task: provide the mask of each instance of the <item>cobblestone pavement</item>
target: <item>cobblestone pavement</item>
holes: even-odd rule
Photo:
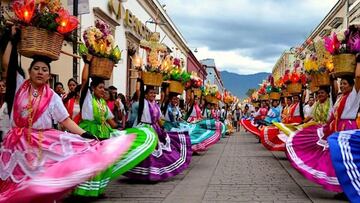
[[[258,143],[257,139],[248,133],[242,132],[223,139],[208,151],[198,156],[193,156],[192,162],[189,168],[181,174],[167,181],[154,184],[134,182],[124,178],[114,182],[107,188],[106,197],[101,199],[90,201],[95,203],[136,202],[152,203],[163,202],[173,203],[178,202],[202,202],[206,203],[219,202],[332,202],[338,202],[332,199],[334,194],[326,191],[320,187],[309,182],[292,169],[283,152],[269,152]],[[80,201],[68,200],[67,202],[78,202]]]

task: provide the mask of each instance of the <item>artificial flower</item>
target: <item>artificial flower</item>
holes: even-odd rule
[[[17,1],[15,1],[12,5],[13,9],[15,14],[19,20],[25,22],[23,23],[29,24],[32,19],[34,15],[35,9],[35,4],[34,0],[24,0],[23,2]]]
[[[71,16],[68,11],[64,9],[61,9],[57,12],[58,16],[55,20],[60,25],[57,27],[57,31],[62,34],[65,34],[70,32],[77,28],[79,22],[77,18],[75,16]]]

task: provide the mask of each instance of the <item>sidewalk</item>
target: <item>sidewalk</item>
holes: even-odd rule
[[[106,198],[100,200],[92,201],[97,203],[134,202],[163,202],[167,203],[224,202],[321,202],[328,202],[332,203],[339,202],[332,199],[334,193],[327,192],[320,187],[306,180],[291,167],[285,156],[284,152],[273,152],[268,151],[259,144],[257,139],[248,133],[242,132],[223,139],[208,151],[198,156],[194,156],[190,168],[181,174],[168,181],[155,184],[139,183],[133,182],[124,178],[112,183],[106,192]]]

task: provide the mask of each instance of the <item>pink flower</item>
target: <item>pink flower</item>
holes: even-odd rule
[[[325,46],[326,50],[331,54],[334,54],[339,51],[340,45],[340,43],[338,39],[336,34],[334,32],[333,35],[330,37],[326,37],[324,38]]]

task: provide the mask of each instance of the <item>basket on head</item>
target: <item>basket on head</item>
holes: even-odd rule
[[[197,88],[193,88],[194,95],[198,97],[199,99],[201,97],[202,93],[201,89]]]
[[[287,92],[291,94],[298,94],[302,92],[302,84],[300,83],[291,83],[289,84],[288,84],[287,88]]]
[[[177,93],[179,94],[183,94],[184,89],[184,85],[180,82],[171,80],[169,86],[169,92]]]
[[[279,100],[281,96],[281,93],[279,92],[270,92],[269,98],[272,100]]]
[[[213,104],[217,104],[218,102],[218,100],[215,96],[207,95],[205,98],[206,101]]]
[[[45,29],[35,27],[31,26],[26,26],[21,29],[21,38],[18,49],[19,53],[24,56],[32,58],[32,57],[37,55],[44,56],[48,57],[53,60],[59,60],[60,53],[64,39],[63,35],[59,33],[55,32],[51,32]]]
[[[314,87],[318,86],[317,82],[318,84],[318,74],[316,73],[312,73],[310,76],[311,80],[310,85],[310,87]]]
[[[142,72],[141,75],[143,81],[145,85],[155,86],[156,87],[160,87],[163,81],[163,75],[160,73],[144,72]]]
[[[316,77],[317,81],[316,85],[319,86],[329,86],[330,84],[330,77],[329,72],[326,71],[326,72],[317,73],[316,75],[317,75]]]
[[[105,80],[109,80],[111,77],[114,65],[114,62],[111,60],[107,58],[99,57],[94,56],[91,63],[89,73],[91,78],[92,77],[96,77],[101,78]]]
[[[260,100],[269,100],[269,94],[263,94],[265,95],[260,95]]]
[[[356,56],[353,54],[338,54],[340,55],[335,55],[333,56],[334,72],[335,77],[341,77],[347,75],[354,75],[355,70],[356,66]]]

